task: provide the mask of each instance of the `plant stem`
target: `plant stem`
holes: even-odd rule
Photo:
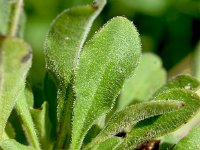
[[[12,36],[16,36],[17,32],[20,19],[21,12],[23,7],[23,0],[16,0],[15,5],[14,3],[14,8],[13,13],[11,10],[11,15],[10,20],[11,24],[9,30],[9,35]]]

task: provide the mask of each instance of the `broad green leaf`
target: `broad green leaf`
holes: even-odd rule
[[[1,141],[5,126],[9,116],[13,108],[20,93],[24,91],[26,75],[31,65],[31,60],[32,56],[31,51],[29,46],[21,40],[16,38],[12,38],[10,37],[6,38],[1,36],[0,39],[0,113],[1,111],[0,120],[0,141]]]
[[[92,39],[84,46],[82,56],[81,54],[79,65],[76,74],[74,89],[76,94],[76,100],[74,105],[73,120],[72,139],[72,143],[71,148],[74,150],[80,149],[83,139],[87,132],[95,121],[105,114],[109,112],[112,107],[114,101],[118,95],[122,87],[125,80],[132,75],[139,62],[141,54],[141,46],[139,37],[138,33],[136,29],[130,21],[125,18],[121,17],[117,17],[108,22],[100,31],[96,33]]]
[[[52,148],[52,142],[50,138],[51,138],[51,131],[50,133],[51,129],[51,123],[49,119],[48,104],[47,102],[44,102],[40,109],[32,109],[30,110],[33,118],[34,124],[35,122],[35,127],[37,130],[37,134],[39,138],[41,143],[41,147],[45,150],[46,149],[50,149],[51,146]]]
[[[106,139],[124,132],[125,136],[127,131],[125,130],[130,130],[132,126],[139,122],[139,121],[158,115],[164,114],[178,110],[183,107],[184,103],[180,102],[181,101],[167,100],[162,100],[158,101],[154,101],[141,103],[137,104],[127,107],[122,110],[115,113],[110,119],[103,130],[100,133],[92,142],[90,147],[92,147],[98,143],[105,140]]]
[[[183,108],[183,109],[156,117],[151,118],[140,122],[134,127],[133,127],[131,132],[128,135],[126,139],[118,148],[119,149],[126,147],[124,148],[129,148],[133,149],[136,148],[143,143],[152,139],[155,138],[162,136],[174,131],[178,128],[186,123],[197,113],[200,108],[200,98],[193,92],[189,90],[177,89],[173,89],[166,91],[154,98],[158,100],[167,99],[177,99],[182,101],[186,104]]]
[[[9,0],[0,0],[0,34],[1,34],[5,35],[7,32],[9,18],[10,12]]]
[[[135,76],[131,77],[131,78],[126,80],[124,84],[124,86],[121,92],[118,106],[119,108],[120,109],[125,107],[126,106],[132,104],[130,103],[135,103],[145,101],[149,99],[156,91],[162,85],[166,82],[166,72],[162,67],[162,63],[158,56],[157,56],[152,53],[144,53],[140,64],[135,73]]]
[[[25,133],[29,143],[35,148],[39,150],[40,150],[40,145],[39,140],[37,136],[36,130],[35,129],[35,125],[34,125],[32,117],[31,118],[30,108],[28,104],[26,99],[25,94],[23,91],[18,98],[18,100],[15,106],[15,108],[19,116],[22,121],[22,123],[24,127]]]
[[[63,106],[66,100],[65,97],[66,90],[68,85],[71,81],[73,79],[74,71],[73,71],[76,67],[80,52],[85,41],[90,28],[94,20],[98,15],[102,9],[105,4],[105,0],[99,0],[97,4],[93,6],[84,6],[68,9],[61,13],[54,21],[50,29],[45,42],[45,52],[47,68],[55,75],[59,83],[60,89],[61,94],[59,93],[61,97],[58,97],[58,120],[60,120],[62,114]]]
[[[181,76],[177,76],[171,79],[163,86],[158,90],[155,93],[153,97],[155,97],[160,94],[161,94],[166,91],[172,89],[176,88],[180,88],[182,89],[194,91],[198,89],[196,88],[198,88],[200,84],[199,81],[194,78],[190,76],[184,75],[179,75]]]
[[[199,81],[200,79],[200,42],[199,42],[195,51],[194,55],[193,56],[192,71],[192,75],[198,79]]]
[[[187,136],[180,140],[178,144],[174,147],[174,150],[199,150],[200,148],[200,125],[198,125],[198,126],[191,130]]]
[[[5,150],[36,150],[32,147],[23,145],[17,142],[16,140],[12,139],[7,139],[9,140],[5,140],[1,142],[0,143],[0,149]]]
[[[63,145],[65,137],[67,136],[67,142],[70,142],[71,130],[72,111],[74,98],[69,98],[68,93],[73,93],[71,86],[74,78],[74,71],[77,67],[79,56],[92,24],[95,19],[104,7],[106,0],[98,0],[95,5],[91,6],[84,6],[68,9],[61,13],[54,21],[50,29],[45,42],[45,52],[47,68],[56,78],[58,86],[57,100],[58,104],[57,108],[58,130],[58,134],[57,149]]]

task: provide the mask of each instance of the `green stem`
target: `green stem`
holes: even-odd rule
[[[12,12],[11,10],[10,24],[11,22],[10,27],[8,33],[10,36],[16,36],[18,28],[19,23],[20,21],[20,17],[23,6],[23,0],[17,0],[14,5],[14,9]]]

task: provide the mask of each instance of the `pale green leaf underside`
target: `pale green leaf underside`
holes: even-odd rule
[[[200,148],[200,125],[198,125],[198,126],[191,130],[187,136],[180,140],[178,144],[174,147],[174,150],[199,150]]]
[[[130,130],[132,126],[139,122],[139,121],[158,115],[165,114],[171,112],[176,111],[183,107],[184,103],[180,101],[172,100],[162,100],[158,101],[154,101],[141,103],[137,104],[127,107],[122,110],[115,113],[110,119],[103,130],[101,132],[92,142],[88,147],[92,147],[98,143],[105,140],[106,139],[116,135],[119,133],[126,132],[124,133],[129,132],[125,130]]]
[[[72,134],[72,149],[76,150],[80,148],[84,137],[87,132],[94,122],[96,120],[109,111],[111,108],[115,98],[117,97],[125,79],[126,79],[132,75],[134,70],[137,66],[140,59],[141,53],[140,41],[138,33],[133,25],[130,21],[125,18],[121,17],[117,17],[108,22],[100,31],[96,33],[92,39],[87,43],[83,49],[83,52],[80,58],[80,62],[76,74],[74,89],[76,94],[76,99],[74,107],[73,127]]]
[[[119,108],[120,109],[126,106],[132,104],[130,103],[135,103],[144,101],[148,100],[157,89],[166,82],[166,72],[162,67],[162,63],[158,56],[157,56],[152,53],[144,53],[140,64],[138,68],[136,69],[135,76],[131,77],[131,78],[126,80],[124,84],[124,86],[121,92],[118,106]]]
[[[175,112],[168,113],[161,116],[148,119],[145,120],[138,123],[132,130],[129,134],[127,138],[118,148],[119,150],[123,147],[128,148],[128,147],[135,148],[137,147],[144,142],[152,139],[158,137],[162,136],[175,130],[182,125],[186,123],[190,119],[194,116],[195,113],[197,113],[200,107],[200,98],[194,93],[189,90],[177,89],[173,89],[166,91],[161,94],[158,95],[155,99],[159,100],[164,99],[178,99],[184,102],[185,104],[186,105],[182,109]]]
[[[0,141],[1,141],[6,123],[9,116],[16,102],[18,95],[24,90],[24,86],[26,75],[31,65],[31,60],[32,56],[31,51],[29,46],[21,40],[15,38],[7,37],[9,38],[1,37],[0,38],[0,113],[1,111],[0,120]]]
[[[42,149],[40,147],[40,145],[39,140],[37,136],[34,123],[30,112],[30,108],[28,104],[25,96],[25,92],[23,91],[22,91],[19,96],[15,106],[15,108],[18,114],[22,121],[24,128],[25,133],[28,140],[30,144],[31,145],[38,150]]]
[[[32,147],[23,145],[19,143],[13,139],[7,139],[9,140],[5,140],[1,142],[0,143],[0,149],[5,150],[37,150]]]

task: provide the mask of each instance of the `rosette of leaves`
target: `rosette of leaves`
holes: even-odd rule
[[[88,149],[97,149],[101,150],[112,149],[135,149],[143,147],[146,143],[159,138],[172,132],[186,123],[197,113],[200,107],[200,100],[198,91],[199,85],[199,81],[189,76],[184,75],[173,78],[166,83],[166,73],[159,58],[153,54],[145,54],[141,55],[141,44],[139,35],[133,23],[124,17],[116,17],[107,22],[92,38],[87,41],[87,37],[93,22],[106,4],[106,0],[98,0],[93,5],[81,6],[65,10],[54,20],[50,28],[45,41],[44,48],[47,70],[47,74],[45,78],[44,93],[45,97],[44,102],[39,109],[34,108],[34,95],[28,86],[25,87],[25,76],[31,64],[31,56],[25,43],[18,39],[2,36],[0,44],[0,110],[2,115],[0,117],[0,147],[4,150],[11,150],[15,149],[24,150],[48,150],[73,149],[71,150]],[[15,122],[8,119],[14,106],[16,116],[12,116],[23,126],[23,132],[18,129]],[[24,139],[18,139],[16,136],[22,133],[25,135]],[[183,145],[184,138],[174,149],[177,149]],[[188,136],[193,136],[194,132],[193,130]]]

